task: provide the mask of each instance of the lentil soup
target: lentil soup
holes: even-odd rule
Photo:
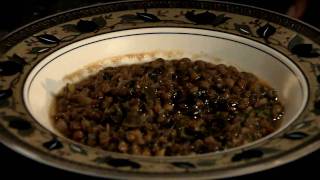
[[[177,60],[169,60],[157,59],[147,63],[105,68],[97,73],[78,82],[67,84],[55,98],[53,118],[55,127],[65,136],[81,143],[109,151],[148,156],[167,156],[197,154],[213,152],[239,146],[263,137],[275,131],[284,113],[284,108],[277,96],[276,91],[264,83],[251,73],[238,71],[235,67],[221,64],[216,65],[199,60],[193,61],[187,58]]]

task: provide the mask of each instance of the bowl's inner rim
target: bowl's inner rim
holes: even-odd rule
[[[223,39],[229,40],[246,45],[261,51],[267,53],[267,52],[261,49],[262,48],[269,50],[268,54],[278,60],[283,65],[287,67],[297,78],[300,86],[303,91],[304,97],[298,112],[295,115],[290,121],[283,125],[274,132],[264,137],[257,140],[237,147],[215,152],[209,153],[192,155],[180,156],[173,156],[155,157],[158,158],[182,158],[194,156],[197,157],[207,155],[220,153],[224,153],[232,151],[249,147],[262,142],[265,140],[278,134],[285,129],[291,124],[299,117],[306,107],[309,97],[309,90],[308,81],[304,73],[295,63],[282,53],[272,48],[257,41],[240,36],[232,34],[222,32],[193,28],[173,28],[158,27],[156,28],[142,28],[130,30],[125,30],[116,32],[108,33],[108,35],[111,35],[111,38],[103,38],[102,39],[103,35],[99,35],[87,38],[88,39],[81,40],[66,46],[52,53],[46,57],[36,65],[34,67],[28,74],[23,86],[23,102],[28,112],[39,125],[46,129],[33,115],[29,103],[28,104],[29,98],[30,88],[33,81],[37,74],[47,65],[52,61],[66,53],[84,45],[80,45],[85,41],[90,41],[90,43],[86,43],[85,46],[96,42],[110,39],[119,38],[130,36],[135,36],[149,34],[179,34],[194,35],[212,37],[216,37],[209,34],[213,32],[219,36],[227,36],[232,39],[225,38]],[[113,152],[109,152],[112,153],[119,154],[128,156],[132,157],[136,156],[137,157],[150,158],[145,156],[137,155],[133,155]],[[53,133],[67,140],[77,144],[81,144],[54,132]],[[255,44],[254,46],[246,43],[240,40],[243,40]],[[117,33],[123,33],[128,35],[117,35]],[[145,31],[152,31],[146,34]],[[82,144],[81,145],[94,148],[83,144]],[[197,33],[193,32],[196,31]]]

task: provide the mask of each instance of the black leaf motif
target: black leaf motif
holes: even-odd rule
[[[259,158],[263,156],[263,152],[261,150],[257,149],[250,149],[234,155],[231,160],[235,162],[238,161],[250,159],[257,158]]]
[[[314,108],[313,112],[318,115],[320,114],[320,100],[317,100],[314,104]]]
[[[72,24],[66,24],[62,26],[63,30],[67,32],[78,32],[76,25]]]
[[[28,64],[25,60],[25,59],[21,57],[16,54],[15,54],[12,56],[7,58],[11,61],[13,61],[19,64],[24,65]]]
[[[44,44],[56,44],[60,42],[60,39],[59,39],[53,35],[48,34],[45,34],[37,36],[36,37],[38,40],[39,41]]]
[[[317,80],[319,84],[320,82],[320,75],[317,75]]]
[[[260,37],[266,39],[267,39],[276,32],[276,28],[271,25],[268,23],[263,26],[257,29],[257,31],[256,31],[259,36]]]
[[[43,147],[44,147],[49,150],[51,151],[52,150],[59,149],[63,148],[63,146],[61,142],[55,138],[53,138],[53,139],[47,142],[43,143]]]
[[[292,53],[297,55],[301,57],[318,57],[319,55],[320,54],[313,49],[313,45],[311,44],[297,44],[293,47],[292,47],[291,51]]]
[[[6,89],[8,90],[0,90],[0,98],[1,102],[2,100],[6,100],[7,98],[11,97],[13,93],[11,89]]]
[[[303,38],[301,36],[297,35],[292,39],[291,39],[288,45],[288,48],[291,52],[292,50],[296,45],[301,44],[304,42]]]
[[[103,16],[98,16],[100,17],[96,17],[92,19],[93,22],[97,24],[99,28],[100,28],[104,27],[107,23],[105,19],[104,20]]]
[[[92,32],[97,30],[99,27],[95,22],[91,21],[84,20],[80,20],[80,22],[79,20],[76,26],[76,28],[79,32],[86,33]]]
[[[133,161],[126,159],[114,158],[107,156],[109,157],[100,158],[96,158],[94,161],[98,163],[104,163],[117,168],[120,167],[130,167],[134,169],[137,169],[141,167],[141,165],[140,164]]]
[[[32,127],[32,125],[30,124],[31,123],[19,117],[16,117],[12,118],[9,122],[9,127],[19,130],[30,130]]]
[[[309,135],[303,132],[297,131],[296,132],[292,132],[284,134],[284,138],[290,139],[293,140],[299,140],[304,138],[308,136]]]
[[[320,100],[319,100],[315,102],[314,107],[319,110],[320,110]]]
[[[2,119],[6,121],[8,121],[9,127],[17,130],[19,134],[23,136],[27,136],[33,133],[34,129],[31,124],[31,123],[20,117],[14,116],[2,116]]]
[[[242,34],[247,35],[252,35],[252,33],[251,29],[248,25],[242,24],[236,24],[235,22],[234,26],[236,30]]]
[[[23,68],[23,65],[14,61],[10,61],[10,60],[8,61],[0,62],[0,75],[6,76],[10,76],[15,74],[21,72]]]
[[[186,18],[191,21],[196,23],[197,24],[211,24],[215,23],[216,15],[207,11],[202,13],[195,14],[195,12],[193,9],[192,11],[188,11],[185,15]]]
[[[213,23],[212,24],[213,26],[217,26],[224,23],[228,20],[232,18],[228,17],[226,17],[225,14],[221,14],[217,16],[216,17]]]
[[[87,153],[84,149],[79,146],[74,144],[70,144],[69,146],[71,151],[75,153],[84,154],[82,155],[87,155]]]
[[[9,127],[14,129],[18,130],[18,133],[23,136],[27,136],[33,133],[34,132],[34,128],[32,127],[31,123],[19,117],[15,116],[3,116],[2,118],[7,121],[9,122]]]
[[[197,167],[194,165],[194,164],[186,162],[172,162],[174,163],[170,163],[173,165],[180,168],[187,169],[192,169]]]
[[[152,14],[148,13],[136,13],[138,18],[146,22],[157,22],[161,21],[158,17]]]
[[[51,49],[50,47],[34,47],[28,52],[31,54],[36,54],[43,53]]]

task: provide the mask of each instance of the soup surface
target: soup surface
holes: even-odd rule
[[[199,60],[195,61],[186,58],[178,60],[168,60],[158,59],[147,63],[105,68],[96,74],[86,78],[77,83],[67,84],[55,98],[53,121],[54,125],[63,135],[76,141],[90,146],[99,147],[108,151],[150,156],[165,156],[198,154],[218,151],[242,145],[263,137],[275,131],[284,113],[284,108],[277,96],[276,91],[264,83],[251,73],[238,71],[235,67],[221,64],[216,65]]]

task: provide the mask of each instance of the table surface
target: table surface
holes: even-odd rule
[[[11,0],[0,6],[0,37],[20,26],[39,18],[58,12],[99,2],[105,2],[107,1],[95,0],[75,0],[71,1],[55,0],[48,0],[44,1],[38,0],[32,0],[20,2],[16,0]],[[5,176],[3,177],[20,178],[22,174],[24,177],[39,178],[43,177],[45,175],[55,178],[67,178],[90,179],[100,179],[64,171],[41,164],[14,152],[0,143],[0,160],[1,174]],[[239,177],[236,179],[250,179],[288,177],[299,177],[307,174],[309,179],[315,179],[318,175],[319,167],[316,163],[320,163],[320,149],[300,159],[282,166],[261,172]],[[292,0],[285,0],[276,6],[269,1],[253,0],[228,0],[231,1],[258,6],[284,13],[288,8]],[[318,6],[316,0],[309,0],[311,5],[307,9],[305,14],[302,19],[303,20],[319,28],[320,26],[320,22],[317,18],[320,14]],[[19,2],[20,6],[16,6],[17,2]],[[13,169],[16,173],[12,173]]]

